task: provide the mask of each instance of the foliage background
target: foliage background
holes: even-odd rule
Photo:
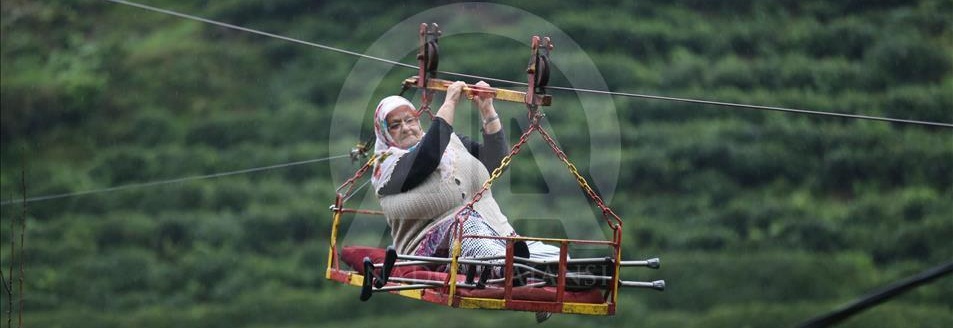
[[[635,279],[666,279],[671,287],[662,293],[630,289],[622,296],[616,317],[556,316],[545,324],[554,327],[762,327],[791,326],[877,288],[953,258],[953,138],[949,129],[718,108],[670,102],[614,98],[622,133],[621,176],[611,205],[626,219],[625,257],[662,256],[664,267],[658,272],[631,272]],[[100,1],[3,1],[0,102],[0,199],[22,198],[20,178],[24,172],[29,196],[67,193],[156,180],[214,173],[343,154],[359,135],[330,136],[326,129],[341,86],[356,58]],[[531,314],[450,309],[383,295],[361,304],[356,290],[324,280],[330,218],[325,208],[334,198],[330,167],[327,162],[259,173],[30,203],[26,224],[25,322],[34,327],[192,327],[513,326],[534,325]],[[572,36],[597,63],[611,90],[833,111],[953,123],[953,2],[946,0],[904,1],[597,1],[586,5],[523,0],[503,2],[542,17]],[[438,4],[421,1],[384,5],[374,1],[153,1],[143,3],[361,52],[397,22]],[[852,318],[844,327],[953,327],[953,279],[947,277]],[[520,80],[524,46],[491,38],[458,37],[442,40],[442,69]],[[589,136],[578,133],[580,114],[567,93],[567,115],[550,115],[549,122],[569,155],[587,173]],[[519,229],[527,235],[560,235],[566,232],[536,221],[519,221],[520,213],[567,211],[559,198],[548,204],[503,203]],[[511,169],[513,189],[530,192],[547,188],[540,175],[561,168],[518,164]],[[20,231],[9,226],[24,210],[18,205],[2,206],[0,266],[8,269],[10,239]],[[387,87],[414,72],[400,70],[384,81]],[[4,293],[0,309],[6,316],[8,301]],[[512,56],[515,69],[499,64]],[[382,86],[376,94],[396,92]]]

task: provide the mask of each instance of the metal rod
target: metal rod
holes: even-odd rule
[[[357,209],[347,208],[343,208],[332,206],[328,209],[335,212],[350,213],[364,214],[375,215],[381,215],[385,214],[382,211],[372,210]]]
[[[649,288],[661,291],[664,290],[666,285],[664,280],[659,280],[655,281],[649,282],[625,281],[619,281],[619,286],[623,287]]]
[[[448,286],[444,281],[432,280],[422,279],[404,278],[396,277],[392,277],[388,280],[402,283],[419,284],[424,284],[438,286]]]
[[[582,258],[568,259],[566,264],[608,264],[612,263],[612,259],[608,257],[597,257],[593,258]],[[399,254],[397,259],[404,260],[427,261],[438,263],[449,263],[451,258],[439,257],[433,257],[410,255]],[[536,259],[514,256],[514,260],[518,260],[527,264],[536,265],[554,265],[558,264],[558,258],[548,259]],[[458,261],[475,261],[498,260],[502,260],[506,257],[501,255],[500,256],[478,257],[471,257],[473,258],[463,257],[459,258]],[[480,265],[487,262],[479,262],[474,264]],[[651,259],[645,261],[653,261]],[[638,261],[630,261],[634,262]]]
[[[398,259],[405,260],[409,260],[411,261],[398,262],[394,266],[409,265],[411,264],[402,264],[412,261],[413,265],[426,264],[449,264],[452,260],[451,258],[418,256],[408,255],[398,255]],[[458,258],[458,263],[464,264],[477,265],[502,266],[504,263],[498,263],[482,260],[486,258]],[[486,257],[490,259],[503,259],[503,256],[498,256],[496,257]],[[380,264],[375,264],[376,268]]]
[[[386,292],[391,291],[410,290],[427,289],[431,289],[440,287],[441,286],[436,286],[424,284],[414,284],[410,285],[386,286],[381,288],[373,289],[374,292]]]
[[[421,285],[427,285],[441,287],[445,287],[449,285],[443,281],[431,280],[420,279],[404,278],[399,278],[393,277],[389,279],[391,281]],[[547,282],[541,281],[525,285],[525,286],[530,287],[539,287],[546,286]],[[472,288],[477,288],[476,284],[470,284],[457,282],[457,287]],[[503,278],[497,279],[492,279],[487,282],[489,283],[499,283],[503,281]]]
[[[654,269],[658,269],[660,266],[660,259],[656,258],[646,260],[638,261],[621,261],[619,266],[626,267],[648,267]]]
[[[527,241],[534,241],[558,243],[558,242],[567,241],[574,244],[586,244],[609,245],[613,245],[613,241],[595,240],[560,239],[556,238],[547,238],[529,237],[521,236],[517,237],[503,236],[470,235],[463,235],[462,238],[474,238],[491,239],[504,240]]]
[[[567,264],[571,265],[572,264],[580,265],[589,264],[612,264],[612,259],[608,257],[599,257],[597,258],[583,258],[567,259]],[[558,258],[542,259],[537,259],[516,257],[515,259],[521,260],[521,262],[525,262],[529,264],[536,265],[552,265],[554,266],[559,264]]]
[[[502,101],[524,103],[527,94],[524,92],[492,87],[483,87],[467,84],[462,90],[468,99],[472,99],[476,95],[486,95],[498,100]],[[441,91],[445,92],[453,81],[431,78],[427,80],[426,90]],[[419,77],[413,76],[404,80],[403,85],[406,87],[411,87],[420,88]],[[535,97],[542,106],[549,106],[551,103],[552,95],[536,95]]]
[[[895,282],[872,292],[832,312],[816,317],[812,318],[798,326],[800,328],[807,328],[826,327],[834,325],[862,311],[891,299],[921,285],[929,283],[935,279],[953,273],[953,260],[914,275]]]
[[[450,258],[407,255],[398,255],[398,259],[407,260],[402,262],[397,262],[394,266],[403,266],[433,264],[446,264],[451,262]],[[503,266],[505,263],[497,262],[490,262],[493,260],[502,260],[505,256],[494,256],[490,257],[459,258],[457,263],[474,265],[497,266]],[[518,257],[514,256],[514,262],[519,264],[539,266],[554,266],[559,264],[558,259],[545,259],[541,260],[537,259]],[[611,265],[613,259],[606,257],[601,258],[580,258],[567,260],[567,265],[595,265],[602,264]],[[660,267],[660,260],[656,258],[645,260],[622,261],[620,265],[624,267],[647,267],[656,269]],[[375,268],[383,267],[381,263],[376,263]]]

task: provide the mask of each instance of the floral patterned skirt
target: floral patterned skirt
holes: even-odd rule
[[[450,246],[455,240],[453,229],[458,221],[452,218],[439,223],[428,230],[415,251],[413,255],[435,257],[450,257]],[[506,255],[506,241],[498,239],[474,238],[466,238],[461,241],[461,257],[479,257],[502,256]],[[485,220],[477,211],[467,210],[464,214],[468,217],[463,223],[463,235],[500,236]],[[534,241],[530,241],[526,243],[530,250],[531,258],[537,259],[558,258],[560,248]],[[514,233],[510,236],[519,236]]]

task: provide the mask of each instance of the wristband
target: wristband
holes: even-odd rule
[[[490,123],[494,121],[499,119],[499,115],[495,114],[494,115],[490,117],[483,120],[483,125],[485,126]]]

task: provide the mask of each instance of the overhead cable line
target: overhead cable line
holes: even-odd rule
[[[953,124],[947,123],[902,119],[874,116],[829,112],[777,107],[724,102],[683,98],[650,95],[585,89],[550,86],[549,89],[566,90],[570,90],[582,92],[619,96],[673,101],[729,107],[775,111],[813,115],[828,116],[857,119],[872,120],[888,122],[953,128]]]
[[[556,86],[548,86],[547,89],[616,96],[681,102],[728,107],[775,111],[792,113],[878,121],[949,128],[953,128],[953,123],[947,123],[917,120],[901,119],[885,117],[809,110],[735,103],[684,98],[660,96],[642,94]],[[330,46],[248,28],[169,10],[122,0],[105,0],[111,2],[130,6],[223,27],[283,40],[358,57],[382,62],[410,69],[417,70],[417,66],[413,65]],[[526,83],[502,79],[445,71],[437,71],[443,74],[460,77],[477,79],[514,85],[527,85]]]
[[[367,179],[365,182],[358,187],[348,196],[342,201],[346,202],[347,201],[355,195],[362,189],[366,186],[371,182],[371,179]]]
[[[800,328],[813,328],[830,327],[859,313],[902,294],[921,285],[929,283],[936,279],[953,273],[953,260],[936,266],[917,274],[892,283],[854,301],[849,304],[828,313],[812,318],[798,326]]]
[[[349,157],[350,155],[346,154],[323,158],[300,161],[246,169],[203,175],[139,183],[125,185],[100,189],[60,194],[32,197],[21,200],[8,200],[0,202],[0,206],[4,206],[22,202],[26,203],[63,198],[94,194],[110,192],[138,188],[149,187],[161,185],[228,176],[269,170],[307,164],[315,163],[340,158]]]
[[[326,50],[383,62],[417,70],[417,66],[407,64],[392,60],[377,57],[347,50],[339,48],[302,40],[248,28],[204,18],[174,11],[122,0],[105,0],[111,2],[131,6],[143,9],[183,18],[223,27],[283,40],[291,42],[315,47]]]

